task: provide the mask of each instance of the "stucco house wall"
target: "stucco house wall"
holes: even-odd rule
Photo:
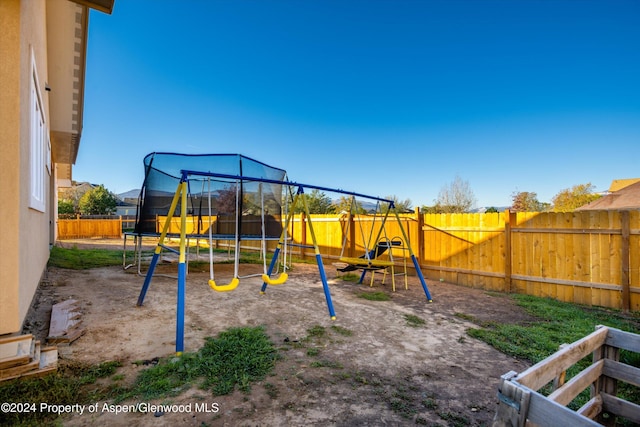
[[[57,153],[66,149],[65,141],[52,137],[52,115],[59,121],[55,127],[73,126],[73,122],[65,123],[64,109],[53,108],[48,83],[53,79],[61,83],[58,87],[61,92],[65,91],[63,81],[70,87],[77,86],[78,78],[73,72],[79,64],[66,64],[70,58],[47,58],[51,48],[60,47],[72,50],[78,48],[68,38],[52,39],[51,34],[64,33],[64,29],[76,22],[78,15],[87,16],[91,2],[64,0],[0,0],[0,201],[0,217],[3,221],[0,236],[0,335],[17,332],[21,329],[38,286],[46,269],[50,248],[54,241],[57,206],[56,193],[56,162],[74,163],[76,159],[61,159]],[[34,116],[41,118],[37,125],[43,142],[37,150],[33,150]],[[60,93],[53,96],[66,103],[66,97],[74,98],[74,94]],[[76,102],[67,108],[74,112],[83,107]],[[38,114],[33,114],[36,97]],[[111,8],[114,0],[104,0]],[[34,182],[39,184],[34,192]],[[78,144],[80,133],[76,133]],[[84,62],[81,66],[84,73]]]

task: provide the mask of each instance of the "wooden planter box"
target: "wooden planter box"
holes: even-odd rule
[[[592,334],[571,344],[563,346],[559,351],[521,373],[511,371],[501,377],[498,393],[498,406],[493,425],[495,427],[510,426],[589,426],[614,425],[616,417],[621,417],[640,425],[640,405],[616,397],[618,380],[640,387],[640,369],[619,362],[620,349],[640,353],[640,336],[605,326],[598,326]],[[593,354],[593,363],[565,383],[566,370],[589,354]],[[590,400],[576,412],[565,406],[586,388],[590,388]],[[554,391],[546,397],[537,391],[553,381]]]

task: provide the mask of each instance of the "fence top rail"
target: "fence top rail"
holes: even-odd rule
[[[616,329],[611,328],[607,337],[605,344],[614,347],[638,353],[640,353],[640,336],[636,334],[631,333]]]
[[[605,343],[609,331],[609,327],[599,327],[593,333],[569,345],[555,353],[519,374],[515,379],[518,383],[533,390],[538,390],[555,378],[568,368],[600,347]]]

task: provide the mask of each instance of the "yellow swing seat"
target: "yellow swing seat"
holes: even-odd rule
[[[268,284],[271,285],[279,285],[285,283],[288,278],[288,274],[286,273],[281,273],[279,277],[275,278],[271,278],[268,274],[264,274],[261,276],[263,281]]]
[[[389,261],[374,259],[369,260],[365,258],[347,257],[343,257],[339,259],[340,262],[345,263],[356,266],[360,268],[385,268],[394,266],[394,261]]]
[[[239,284],[239,279],[235,276],[230,283],[225,285],[217,285],[213,279],[210,279],[208,283],[211,288],[216,291],[221,292],[226,292],[234,290]]]

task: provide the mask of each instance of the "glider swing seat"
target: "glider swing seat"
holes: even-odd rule
[[[365,253],[359,257],[347,257],[343,256],[345,249],[349,232],[354,214],[355,206],[355,197],[351,197],[349,214],[347,221],[347,225],[344,235],[339,262],[347,266],[337,268],[338,271],[345,272],[359,270],[363,271],[357,284],[362,284],[367,272],[371,272],[370,288],[372,287],[375,279],[375,272],[382,270],[384,273],[382,284],[384,284],[389,271],[392,279],[392,289],[395,293],[396,286],[395,279],[395,275],[404,275],[404,279],[405,289],[408,289],[406,257],[403,252],[403,272],[396,273],[396,262],[393,254],[394,250],[408,251],[408,247],[399,236],[392,239],[388,239],[385,226],[393,203],[389,201],[385,215],[382,218],[375,240],[377,242],[374,247],[370,242],[373,240],[373,234],[376,227],[376,220],[380,206],[380,202],[377,203],[372,225],[368,239],[365,234],[361,220],[359,220],[361,237],[364,244]],[[386,259],[381,258],[386,253]]]
[[[386,280],[386,276],[390,274],[392,281],[392,289],[395,293],[396,287],[395,277],[399,275],[404,276],[404,289],[408,290],[407,267],[406,256],[402,255],[402,270],[397,272],[396,260],[393,254],[393,250],[397,250],[408,251],[400,237],[395,237],[392,239],[385,238],[378,242],[376,248],[358,258],[350,257],[341,257],[339,261],[348,265],[337,270],[344,272],[359,270],[363,270],[358,283],[362,284],[367,272],[371,272],[370,287],[373,286],[376,272],[383,271],[383,278],[381,283],[384,285]],[[387,259],[379,259],[383,254],[387,254]]]

